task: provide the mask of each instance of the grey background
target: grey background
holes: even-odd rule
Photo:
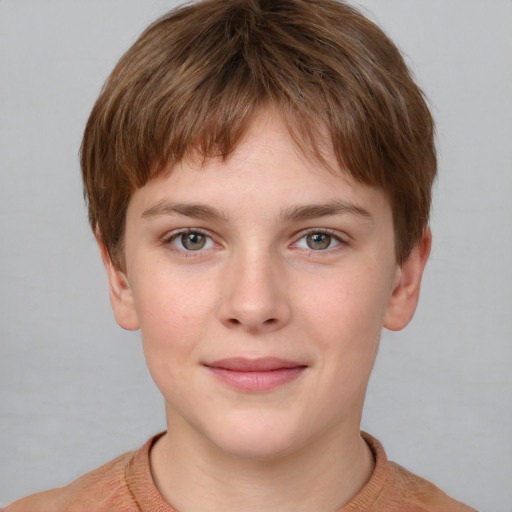
[[[140,446],[149,436],[165,428],[163,403],[145,367],[138,333],[123,332],[113,321],[101,262],[88,227],[81,192],[77,152],[86,119],[102,83],[117,60],[147,24],[175,4],[171,1],[155,0],[0,0],[0,506],[28,493],[62,485],[123,452]],[[438,127],[440,175],[436,188],[433,216],[434,248],[426,273],[419,310],[411,325],[402,333],[385,333],[369,391],[363,427],[383,442],[390,458],[432,481],[454,496],[483,511],[508,512],[512,510],[512,200],[512,2],[508,0],[432,0],[423,3],[406,0],[367,0],[359,2],[402,48],[431,101]]]

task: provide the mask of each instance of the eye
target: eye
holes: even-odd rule
[[[196,251],[204,249],[209,249],[213,247],[214,243],[212,239],[204,233],[197,231],[188,230],[173,234],[168,240],[169,243],[178,249],[185,251]]]
[[[295,246],[300,248],[313,250],[316,251],[320,251],[333,248],[337,246],[342,243],[340,239],[334,235],[328,232],[322,231],[316,231],[308,233],[298,240]]]

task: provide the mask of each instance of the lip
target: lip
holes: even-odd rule
[[[267,391],[284,385],[296,379],[306,370],[307,366],[297,362],[271,357],[258,358],[254,359],[244,358],[236,357],[238,358],[227,358],[203,364],[215,377],[224,383],[233,388],[244,391],[257,392]]]

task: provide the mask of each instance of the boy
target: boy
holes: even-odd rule
[[[116,66],[93,109],[82,142],[82,170],[90,217],[107,272],[114,315],[122,328],[141,331],[148,367],[166,402],[168,431],[149,440],[140,450],[126,454],[64,487],[20,500],[5,510],[100,511],[114,510],[241,511],[261,510],[296,511],[470,511],[429,483],[388,461],[378,441],[359,430],[365,392],[383,327],[398,331],[406,326],[416,309],[422,273],[429,254],[431,237],[428,225],[431,186],[436,169],[432,118],[397,49],[381,31],[350,6],[329,0],[217,0],[198,3],[172,12],[149,27]]]

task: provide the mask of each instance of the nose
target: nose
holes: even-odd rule
[[[270,253],[264,254],[260,251],[250,254],[250,250],[245,253],[233,256],[227,264],[222,277],[222,295],[218,310],[219,318],[224,325],[231,329],[239,329],[255,334],[270,333],[283,327],[290,321],[291,315],[289,292],[285,283],[283,268],[279,266],[279,261],[273,261]]]

